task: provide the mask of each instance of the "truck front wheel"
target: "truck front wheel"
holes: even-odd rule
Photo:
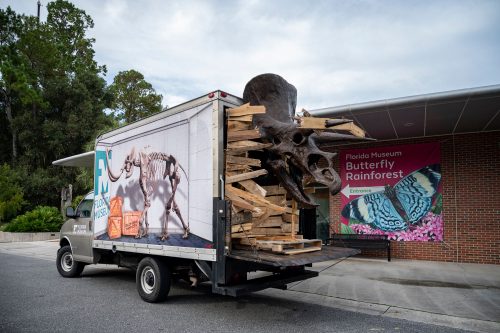
[[[169,293],[171,282],[171,276],[168,268],[163,261],[150,257],[146,257],[140,261],[136,274],[136,285],[139,294],[144,301],[152,303],[164,301]]]
[[[60,248],[57,253],[57,259],[56,263],[58,271],[63,277],[74,277],[79,276],[82,272],[84,268],[85,264],[80,262],[75,261],[72,254],[71,247],[67,245]]]

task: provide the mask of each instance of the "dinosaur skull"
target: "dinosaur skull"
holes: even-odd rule
[[[332,161],[336,154],[323,151],[318,147],[318,143],[336,141],[346,138],[341,134],[331,133],[317,134],[313,130],[300,128],[292,121],[295,113],[297,91],[294,86],[290,84],[281,77],[273,74],[262,74],[249,81],[244,89],[243,100],[253,105],[265,105],[267,114],[254,115],[254,125],[260,129],[261,137],[273,143],[273,146],[267,149],[267,163],[282,185],[286,188],[293,198],[299,202],[303,208],[312,208],[317,206],[304,191],[303,184],[312,183],[320,183],[327,187],[332,194],[338,193],[342,182],[332,166]],[[323,159],[322,166],[318,164]]]

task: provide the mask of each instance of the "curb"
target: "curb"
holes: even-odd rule
[[[371,303],[339,298],[331,296],[327,296],[290,290],[281,291],[279,290],[268,289],[259,293],[274,297],[309,303],[347,311],[356,312],[372,315],[377,315],[396,319],[400,319],[434,325],[443,326],[459,329],[485,333],[495,333],[500,332],[500,322],[480,320],[422,311],[397,307],[395,306]]]
[[[32,233],[14,232],[6,232],[0,231],[0,243],[21,242],[26,242],[41,241],[59,239],[60,232],[36,232]]]

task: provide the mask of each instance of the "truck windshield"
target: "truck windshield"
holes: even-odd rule
[[[77,215],[80,217],[91,217],[91,213],[93,206],[93,200],[84,199],[79,205],[77,209]]]

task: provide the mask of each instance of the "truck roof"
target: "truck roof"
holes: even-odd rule
[[[130,130],[164,118],[197,106],[202,105],[208,102],[216,100],[223,100],[235,104],[242,104],[242,99],[234,95],[229,94],[224,92],[220,90],[217,90],[212,92],[194,99],[188,101],[168,109],[164,111],[150,116],[137,121],[118,128],[108,132],[104,133],[97,138],[97,141],[108,138],[117,134],[125,132]]]

